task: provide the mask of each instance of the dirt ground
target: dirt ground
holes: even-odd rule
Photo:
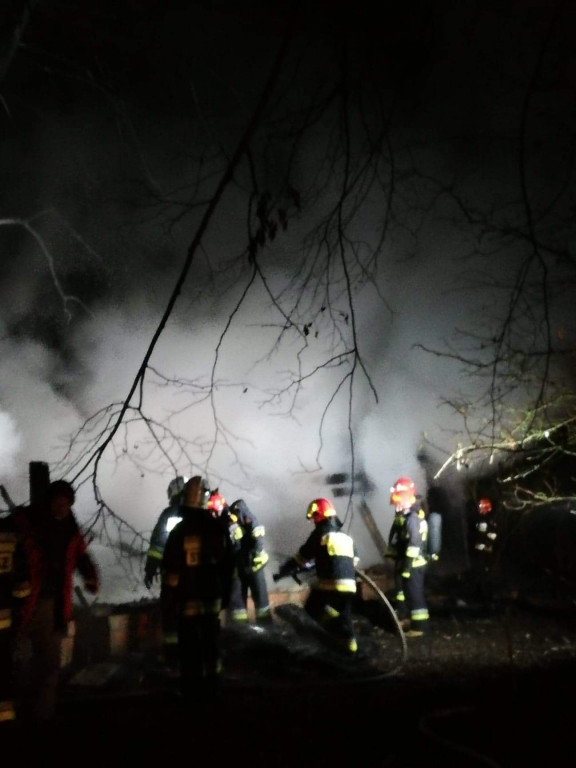
[[[177,678],[151,658],[141,656],[109,661],[106,675],[84,676],[83,685],[69,680],[63,690],[58,721],[43,732],[30,732],[23,726],[12,728],[5,743],[17,744],[29,758],[60,755],[60,762],[95,764],[122,765],[133,759],[149,763],[191,757],[219,766],[229,762],[264,761],[272,766],[352,766],[362,763],[389,768],[410,768],[418,766],[522,766],[539,761],[567,761],[573,754],[571,723],[575,714],[573,689],[576,678],[576,613],[571,595],[535,594],[528,602],[518,592],[502,594],[489,608],[477,601],[465,583],[443,579],[429,584],[431,631],[426,638],[406,638],[382,603],[357,604],[354,616],[360,651],[355,659],[344,658],[305,616],[301,604],[278,605],[273,626],[262,631],[254,626],[223,630],[224,682],[220,697],[210,709],[204,701],[191,710],[183,707],[177,688]]]

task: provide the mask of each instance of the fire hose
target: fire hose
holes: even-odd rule
[[[401,643],[402,653],[402,657],[400,665],[384,676],[389,676],[398,672],[406,662],[408,658],[408,646],[406,640],[405,634],[396,614],[396,612],[384,593],[370,577],[362,570],[355,566],[355,572],[358,578],[372,588],[380,601],[384,603],[392,619]],[[284,574],[277,573],[273,575],[273,580],[276,582],[285,576],[291,576],[298,585],[302,585],[302,581],[298,578],[298,571],[294,571]],[[304,569],[306,571],[313,569]]]
[[[355,572],[357,576],[374,590],[378,597],[384,604],[387,608],[392,618],[400,639],[402,648],[402,662],[401,666],[407,661],[408,655],[408,648],[404,632],[393,607],[382,590],[377,585],[365,572],[357,567],[355,567]],[[388,674],[398,671],[397,669]]]

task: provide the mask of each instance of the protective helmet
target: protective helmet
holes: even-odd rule
[[[225,509],[226,505],[226,499],[222,495],[218,493],[218,488],[211,493],[207,503],[207,508],[211,510],[215,517],[219,517]]]
[[[488,514],[492,511],[492,504],[490,500],[491,499],[483,498],[479,500],[477,505],[479,513],[483,515]]]
[[[326,519],[336,516],[336,512],[332,504],[328,499],[323,498],[319,498],[312,501],[309,505],[307,511],[307,518],[308,520],[312,519],[315,524],[317,524]]]
[[[169,501],[171,501],[178,495],[183,491],[185,485],[189,478],[182,476],[176,476],[169,484],[167,489],[167,493]]]
[[[185,506],[200,508],[206,508],[210,495],[210,491],[207,484],[201,476],[195,476],[188,480],[183,489],[183,502]]]
[[[417,492],[415,484],[410,478],[404,477],[400,477],[391,488],[390,504],[399,507],[407,508],[413,505],[416,500],[416,492]]]

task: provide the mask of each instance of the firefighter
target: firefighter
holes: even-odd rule
[[[28,562],[23,539],[17,525],[15,516],[10,512],[0,516],[0,730],[3,723],[16,720],[14,660],[14,640],[21,620],[24,601],[31,593]]]
[[[162,511],[152,531],[145,566],[145,574],[144,583],[147,589],[151,588],[155,580],[159,579],[159,571],[167,538],[170,531],[181,519],[178,511],[182,498],[182,494],[187,478],[182,476],[176,476],[168,485],[167,492],[169,504]]]
[[[261,626],[269,625],[273,620],[266,579],[265,567],[270,557],[264,547],[265,528],[251,511],[243,499],[238,499],[225,511],[229,532],[235,553],[236,569],[231,588],[230,601],[227,615],[232,623],[249,623],[248,596],[250,595],[254,606],[255,622]]]
[[[145,564],[145,574],[144,583],[147,589],[151,589],[155,581],[160,580],[160,570],[165,546],[169,533],[182,519],[180,508],[182,501],[184,488],[188,478],[181,476],[177,476],[170,481],[167,488],[168,506],[163,509],[153,529]],[[167,672],[176,674],[178,670],[178,664],[177,631],[176,626],[169,626],[167,621],[162,621],[162,627],[163,631],[161,661],[165,666]]]
[[[491,500],[487,498],[481,498],[477,503],[477,516],[474,522],[473,531],[473,541],[472,545],[473,551],[479,553],[487,559],[493,555],[494,547],[497,537],[497,524],[493,514],[493,506]]]
[[[403,585],[402,572],[402,562],[398,555],[401,545],[401,541],[405,526],[406,519],[402,509],[395,510],[393,522],[389,532],[387,547],[385,553],[385,558],[392,560],[394,569],[394,590],[392,601],[396,614],[400,623],[403,628],[407,628],[410,622]]]
[[[201,476],[195,476],[186,483],[180,508],[182,520],[168,535],[162,561],[162,579],[160,601],[163,620],[169,627],[176,626],[181,694],[185,703],[202,713],[219,691],[221,676],[221,611],[227,607],[234,565],[234,554],[227,530],[207,507],[209,491]]]
[[[397,601],[400,622],[407,628],[406,637],[421,637],[427,632],[429,625],[429,613],[424,588],[427,559],[428,524],[425,513],[417,501],[415,484],[410,478],[400,477],[391,488],[390,503],[395,507],[395,517],[390,530],[388,556],[395,560],[395,573],[399,575],[398,591],[401,595],[401,599]]]
[[[342,523],[339,519],[331,501],[324,498],[317,498],[310,503],[307,510],[307,519],[312,520],[315,526],[311,534],[293,557],[287,560],[273,577],[275,582],[282,578],[316,567],[316,578],[312,585],[304,606],[305,611],[337,640],[338,646],[347,653],[352,654],[356,653],[358,647],[352,620],[352,604],[357,590],[356,569],[358,559],[352,537],[342,531]]]
[[[475,514],[471,523],[471,532],[470,555],[472,573],[479,601],[486,610],[491,610],[493,606],[493,596],[492,571],[495,547],[498,536],[498,527],[495,519],[492,501],[488,498],[480,498],[475,505]]]
[[[57,480],[49,484],[47,501],[17,508],[14,512],[19,529],[23,536],[30,569],[31,593],[24,603],[21,623],[16,639],[17,684],[21,710],[30,721],[41,723],[51,721],[55,715],[60,679],[61,657],[61,645],[72,619],[74,579],[77,573],[82,577],[84,589],[95,596],[100,588],[98,568],[87,551],[88,545],[80,529],[73,510],[75,492],[71,484],[64,480]]]

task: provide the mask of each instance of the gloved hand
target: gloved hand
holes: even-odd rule
[[[274,583],[285,577],[294,575],[298,570],[298,566],[294,558],[291,558],[282,565],[277,573],[273,575]]]
[[[251,569],[254,573],[258,572],[261,568],[265,566],[269,559],[268,555],[264,550],[259,553],[254,555],[252,559]]]
[[[150,589],[153,584],[155,579],[157,575],[157,569],[154,563],[147,563],[145,567],[145,574],[144,583],[147,589]]]

